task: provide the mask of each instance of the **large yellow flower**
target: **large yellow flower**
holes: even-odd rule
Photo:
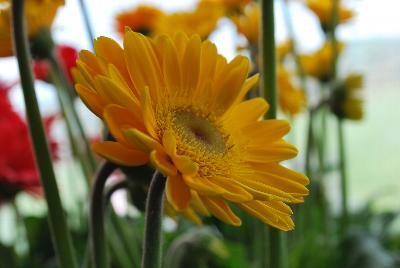
[[[278,69],[278,88],[279,104],[282,111],[290,116],[294,116],[300,112],[305,108],[306,103],[306,99],[303,90],[300,89],[294,86],[290,78],[288,71],[281,65],[280,65]]]
[[[33,38],[37,33],[44,29],[49,29],[55,17],[57,11],[60,6],[64,5],[64,0],[27,0],[25,10],[25,16],[27,28],[27,33],[29,38]],[[10,0],[4,0],[0,2],[0,57],[5,57],[13,55],[12,39],[11,16],[11,9]]]
[[[301,61],[305,74],[312,76],[322,81],[329,81],[330,77],[333,57],[332,42],[326,42],[323,46],[314,53],[307,55],[300,56]],[[344,47],[344,43],[338,41],[337,46],[337,53],[340,54]]]
[[[204,40],[215,30],[218,21],[223,14],[223,10],[218,4],[210,2],[200,2],[195,9],[195,10],[187,12],[177,12],[161,17],[157,22],[155,29],[155,34],[166,34],[172,36],[177,32],[181,31],[189,35],[197,34]]]
[[[246,5],[252,2],[252,0],[202,0],[203,2],[207,2],[216,3],[223,6],[228,14],[229,15],[233,14],[233,15],[242,13],[243,10]]]
[[[140,5],[132,9],[124,11],[120,13],[116,16],[117,31],[122,35],[123,35],[125,31],[125,27],[129,27],[133,30],[141,33],[147,35],[151,34],[154,30],[154,28],[159,18],[165,14],[159,9],[152,6]]]
[[[306,3],[309,8],[314,12],[319,19],[321,24],[324,29],[329,29],[329,28],[332,23],[332,15],[333,1],[331,0],[306,0]],[[347,21],[353,17],[354,15],[352,11],[341,5],[339,5],[338,12],[338,23],[343,23]]]
[[[243,14],[232,16],[231,19],[235,25],[238,32],[244,35],[247,39],[249,43],[256,46],[258,45],[259,37],[261,13],[260,7],[258,3],[253,3],[246,6],[244,10]]]
[[[166,188],[166,198],[175,210],[206,215],[212,214],[224,222],[238,226],[242,222],[229,207],[228,202],[235,204],[268,224],[286,231],[295,228],[291,217],[292,211],[286,203],[301,203],[309,192],[305,186],[308,182],[308,177],[280,165],[280,161],[295,157],[298,149],[281,139],[291,128],[286,120],[258,120],[268,110],[268,104],[261,98],[243,101],[245,95],[257,81],[258,76],[247,78],[250,63],[246,57],[238,56],[230,62],[217,53],[216,46],[208,41],[202,42],[197,34],[189,38],[181,32],[171,38],[163,34],[153,40],[133,31],[126,31],[122,48],[112,39],[101,37],[95,40],[95,54],[84,50],[80,54],[74,74],[77,82],[76,89],[83,102],[97,115],[104,120],[116,141],[106,141],[94,144],[93,148],[98,154],[111,161],[125,165],[141,165],[149,163],[167,177]]]

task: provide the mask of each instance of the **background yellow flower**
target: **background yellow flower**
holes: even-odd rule
[[[123,35],[125,31],[125,27],[129,27],[133,30],[141,33],[146,35],[150,35],[154,30],[155,25],[161,16],[165,15],[161,10],[153,6],[141,5],[137,6],[137,7],[127,10],[121,12],[115,17],[116,21],[116,27],[118,32]]]
[[[58,9],[60,6],[64,5],[64,0],[27,0],[25,10],[25,16],[27,28],[27,33],[29,38],[33,38],[37,33],[43,29],[49,29],[52,24]],[[5,57],[13,55],[12,41],[11,42],[12,36],[11,35],[12,31],[11,20],[11,9],[10,5],[4,5],[4,7],[0,9],[0,57]],[[4,3],[10,3],[10,1],[4,1]]]

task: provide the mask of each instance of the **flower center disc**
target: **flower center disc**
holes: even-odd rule
[[[201,151],[205,150],[209,152],[218,153],[224,153],[225,149],[225,141],[223,136],[217,127],[213,125],[210,121],[191,112],[185,111],[178,111],[175,115],[173,125],[174,130],[180,137],[184,143],[191,146],[201,150]]]

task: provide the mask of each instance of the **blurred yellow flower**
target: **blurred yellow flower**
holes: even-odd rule
[[[281,65],[278,68],[278,89],[279,105],[283,112],[288,115],[292,117],[299,113],[305,108],[306,102],[306,98],[304,94],[303,90],[300,89],[294,86],[290,78],[288,71]]]
[[[291,40],[286,40],[278,45],[276,49],[276,56],[279,62],[283,61],[286,56],[290,53],[292,49],[293,43]]]
[[[136,7],[122,12],[116,15],[116,27],[118,32],[123,35],[125,31],[125,27],[128,27],[137,32],[139,32],[145,35],[150,35],[153,31],[158,19],[165,14],[161,10],[155,7],[146,5],[140,5]]]
[[[321,81],[325,82],[330,80],[331,71],[333,56],[332,46],[331,42],[326,42],[322,47],[313,54],[305,55],[301,56],[300,58],[305,74],[315,77]],[[337,42],[337,53],[340,54],[345,46],[343,42]]]
[[[199,35],[188,36],[183,33],[176,34],[173,38],[163,35],[150,39],[138,33],[126,31],[122,48],[112,39],[101,37],[95,40],[95,52],[81,51],[74,73],[77,92],[85,104],[106,123],[115,141],[96,142],[92,147],[98,154],[111,161],[124,165],[132,166],[150,163],[166,176],[166,198],[172,207],[187,216],[212,215],[227,223],[237,226],[242,222],[229,207],[229,201],[268,224],[283,230],[290,230],[294,228],[291,208],[285,203],[301,203],[308,194],[308,177],[282,166],[280,162],[297,156],[297,149],[281,139],[290,129],[289,122],[282,120],[258,120],[268,110],[268,105],[262,97],[243,101],[246,94],[258,80],[258,75],[248,78],[249,62],[246,57],[237,56],[230,62],[217,53],[216,46],[208,41],[201,42]]]
[[[39,32],[44,29],[49,29],[52,24],[58,9],[60,6],[64,5],[64,0],[26,0],[25,15],[27,30],[28,37],[31,39]],[[0,57],[5,57],[13,55],[12,39],[11,18],[11,9],[10,0],[5,0],[7,1],[2,1],[2,5],[0,7]]]
[[[189,35],[197,34],[204,40],[215,30],[218,21],[223,14],[223,9],[215,3],[209,2],[200,2],[195,9],[196,10],[185,12],[177,12],[161,17],[157,22],[155,29],[155,34],[166,34],[172,36],[177,32],[181,31]]]
[[[241,13],[244,7],[248,4],[254,1],[250,0],[202,0],[203,2],[207,2],[216,3],[222,5],[226,10],[229,16],[231,14],[236,14]]]
[[[306,3],[308,7],[312,10],[319,19],[321,24],[321,25],[325,30],[330,28],[330,26],[332,23],[332,15],[333,1],[331,0],[306,0]],[[347,21],[353,17],[354,15],[353,11],[341,5],[339,0],[338,17],[338,23],[343,23]]]
[[[340,118],[344,118],[352,120],[361,120],[363,117],[363,99],[361,95],[363,84],[363,76],[359,74],[349,74],[343,82],[340,83],[332,93],[331,106],[333,112]]]
[[[243,14],[235,15],[231,17],[232,22],[235,24],[237,31],[245,36],[250,44],[250,45],[257,46],[259,41],[259,37],[261,13],[260,7],[258,3],[253,3],[246,6],[244,10]]]

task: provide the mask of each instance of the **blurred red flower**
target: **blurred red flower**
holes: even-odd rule
[[[29,131],[26,123],[14,110],[8,98],[8,92],[10,87],[6,86],[0,82],[0,149],[0,203],[13,199],[18,192],[23,191],[40,194],[40,185],[39,174],[36,168],[34,156],[29,135]],[[56,117],[52,116],[43,120],[46,128],[46,132],[49,132],[50,128]],[[58,145],[55,141],[50,139],[49,145],[53,154],[53,159],[56,155]]]
[[[73,79],[71,73],[71,69],[76,66],[76,62],[78,55],[78,51],[74,47],[67,45],[57,45],[56,50],[57,56],[61,64],[64,69],[66,76],[72,84]],[[48,62],[44,60],[35,60],[33,66],[33,71],[36,78],[44,81],[48,80],[49,73],[51,68]]]

